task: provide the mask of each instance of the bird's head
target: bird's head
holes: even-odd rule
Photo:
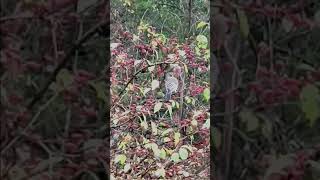
[[[174,76],[173,72],[170,72],[166,73],[166,78],[174,77]]]

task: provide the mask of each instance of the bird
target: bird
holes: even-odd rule
[[[172,72],[168,72],[166,75],[165,80],[165,91],[166,89],[165,100],[168,101],[172,98],[171,97],[172,93],[177,92],[179,84],[178,79],[174,77],[173,73]]]

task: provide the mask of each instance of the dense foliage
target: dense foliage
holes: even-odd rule
[[[217,56],[220,71],[219,82],[217,88],[218,94],[213,105],[215,109],[214,115],[214,124],[212,136],[216,141],[215,148],[217,153],[212,155],[216,160],[217,165],[216,174],[218,178],[229,179],[319,179],[319,121],[320,115],[319,72],[319,50],[320,6],[319,1],[309,1],[218,1],[212,3],[212,7],[215,11],[212,19],[213,27],[212,39],[214,46],[212,50]]]
[[[107,7],[107,1],[69,0],[58,1],[54,0],[41,1],[35,0],[16,1],[8,0],[1,0],[1,71],[1,106],[0,110],[1,128],[1,140],[0,179],[84,179],[100,177],[105,179],[108,166],[106,155],[108,148],[108,142],[105,136],[106,132],[106,119],[105,115],[107,99],[106,94],[105,68],[109,41],[104,34],[108,35],[108,28],[103,28],[109,23],[105,20],[108,14]]]
[[[119,1],[113,1],[112,16],[114,21],[111,27],[111,93],[112,97],[111,118],[112,137],[111,142],[111,155],[113,159],[111,163],[111,174],[116,178],[136,179],[179,178],[194,178],[207,179],[209,171],[209,102],[210,95],[209,86],[209,62],[210,56],[208,40],[208,25],[203,18],[199,22],[192,18],[192,28],[188,29],[187,23],[189,18],[182,19],[187,14],[179,11],[175,13],[164,7],[163,3],[171,3],[164,1]],[[173,99],[168,102],[164,101],[164,78],[166,73],[171,71],[176,73],[180,83],[179,92],[173,95]],[[171,6],[178,8],[185,7],[184,3],[176,3]],[[199,12],[195,2],[192,6],[192,12]],[[203,16],[208,11],[204,11],[200,12]],[[191,32],[186,34],[186,29]]]

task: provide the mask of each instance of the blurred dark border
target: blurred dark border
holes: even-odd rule
[[[309,0],[287,1],[248,1],[210,0],[210,39],[211,58],[210,71],[211,97],[210,101],[211,121],[211,179],[217,180],[246,179],[263,179],[267,180],[290,179],[319,179],[320,156],[319,125],[319,67],[320,13],[320,1]],[[315,103],[312,105],[305,105],[306,101]],[[243,74],[234,76],[238,70]],[[311,111],[315,117],[310,117]],[[237,79],[241,82],[237,85]]]
[[[21,92],[21,97],[14,96],[12,101],[19,104],[13,106],[7,103],[7,99],[1,98],[0,116],[1,120],[1,136],[0,179],[10,179],[9,177],[16,179],[90,179],[90,176],[100,179],[109,179],[109,166],[110,114],[109,110],[110,104],[110,83],[109,79],[110,69],[110,0],[90,0],[86,1],[74,0],[22,1],[11,1],[1,0],[1,16],[0,20],[1,26],[0,30],[1,34],[1,84],[5,87],[15,86],[14,92]],[[81,112],[75,112],[74,117],[81,116],[81,120],[72,119],[72,134],[61,135],[61,131],[48,131],[42,128],[30,131],[28,126],[33,124],[33,120],[38,121],[45,120],[44,124],[50,127],[54,120],[52,114],[41,113],[52,96],[48,91],[52,88],[52,84],[57,82],[57,76],[62,70],[66,69],[73,73],[71,64],[76,53],[82,61],[86,60],[86,55],[96,48],[93,39],[101,44],[101,52],[92,52],[97,58],[90,62],[88,68],[82,65],[83,79],[76,79],[83,82],[91,76],[98,76],[94,80],[105,83],[106,88],[102,90],[105,95],[104,103],[99,103],[105,110],[95,114],[93,118],[89,118],[91,109],[84,106]],[[3,58],[5,53],[19,53],[27,49],[35,48],[28,45],[37,34],[27,34],[28,29],[43,35],[48,29],[50,20],[58,22],[57,26],[62,26],[67,22],[66,34],[56,37],[60,43],[58,47],[63,53],[49,70],[43,70],[41,64],[46,55],[52,53],[45,48],[51,46],[50,31],[43,38],[50,38],[46,41],[41,40],[43,44],[38,47],[38,51],[33,54],[20,54],[18,59]],[[36,75],[32,76],[39,85],[38,90],[31,90],[25,87],[25,82],[20,82],[17,86],[15,81],[3,81],[8,71],[12,69],[13,77],[19,73],[20,67],[29,73],[30,68]],[[62,155],[58,150],[64,138],[71,143],[79,142],[78,146],[72,153]],[[67,116],[67,105],[53,107],[60,110],[55,115]],[[83,22],[83,33],[81,38],[77,39],[76,36],[79,31],[79,21]],[[11,38],[17,36],[21,42],[22,46],[17,48],[15,43]],[[88,121],[91,126],[80,126],[83,121]],[[101,64],[96,69],[90,68],[90,64]],[[75,91],[81,98],[83,91]],[[57,98],[65,98],[65,94],[60,94]],[[29,27],[29,22],[39,26]],[[92,91],[84,82],[87,91]],[[47,158],[44,149],[50,154]],[[66,112],[65,114],[57,114],[60,112]],[[86,143],[88,149],[83,148]],[[92,101],[96,101],[94,95]],[[11,130],[11,126],[17,129]],[[99,128],[104,130],[98,132]],[[67,18],[74,18],[74,21]]]

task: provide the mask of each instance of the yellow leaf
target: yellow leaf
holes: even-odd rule
[[[179,133],[175,133],[174,136],[174,142],[175,146],[179,143],[181,134]]]
[[[162,102],[158,102],[154,107],[154,113],[158,112],[161,108],[163,104]]]
[[[151,126],[152,132],[153,135],[157,135],[157,127],[155,123],[153,122],[151,122]]]
[[[153,80],[151,84],[152,88],[152,90],[154,90],[159,87],[159,83],[160,84],[158,80]]]

